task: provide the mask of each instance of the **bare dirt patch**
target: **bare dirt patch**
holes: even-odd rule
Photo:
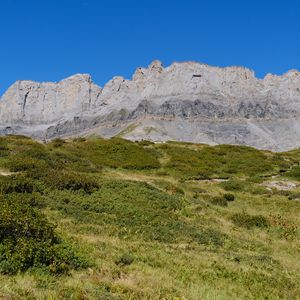
[[[264,187],[265,186],[270,189],[275,188],[279,190],[284,190],[288,191],[294,189],[298,186],[296,183],[289,181],[272,181],[270,182],[264,183]]]

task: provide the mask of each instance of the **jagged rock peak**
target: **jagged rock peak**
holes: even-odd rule
[[[162,62],[158,60],[154,60],[148,67],[148,68],[139,67],[135,72],[133,75],[132,80],[134,81],[146,79],[150,77],[150,76],[154,76],[159,74],[163,72],[164,69],[163,66]]]
[[[93,82],[92,79],[91,75],[86,73],[79,73],[72,75],[58,82],[69,81],[80,82],[80,81],[92,83]]]

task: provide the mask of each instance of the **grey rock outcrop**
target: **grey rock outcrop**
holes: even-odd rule
[[[101,89],[92,82],[90,75],[84,74],[78,74],[56,83],[38,83],[30,81],[18,81],[10,87],[1,99],[0,108],[0,123],[32,125],[45,124],[56,122],[93,109],[99,104],[99,97],[101,93]]]
[[[0,106],[0,133],[4,134],[17,133],[24,134],[39,138],[46,139],[62,136],[85,135],[93,133],[108,137],[118,134],[130,139],[149,139],[157,141],[176,140],[217,144],[222,143],[241,144],[278,151],[286,150],[300,146],[300,72],[292,70],[281,76],[268,74],[264,79],[255,78],[253,71],[242,67],[229,67],[221,68],[193,62],[175,63],[165,69],[159,61],[155,61],[146,68],[138,68],[130,81],[118,76],[109,81],[102,89],[92,82],[91,77],[85,74],[78,74],[57,83],[38,83],[30,81],[18,81],[8,89],[1,99]]]

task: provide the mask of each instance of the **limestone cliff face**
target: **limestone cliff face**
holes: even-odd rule
[[[86,74],[81,74],[70,77],[57,83],[38,83],[30,81],[18,81],[10,87],[4,95],[0,104],[0,120],[1,124],[26,124],[30,125],[43,124],[49,124],[94,109],[99,103],[99,97],[101,93],[101,89],[97,85],[93,84],[90,76]]]
[[[30,81],[19,81],[12,85],[3,96],[0,103],[0,133],[20,133],[42,138],[51,138],[59,136],[80,135],[94,133],[106,136],[111,136],[122,133],[126,138],[137,139],[149,139],[161,141],[170,139],[214,144],[221,143],[243,144],[273,150],[284,150],[300,146],[300,72],[292,70],[281,76],[277,76],[269,74],[262,80],[256,78],[251,70],[241,67],[231,67],[221,68],[193,62],[175,63],[165,69],[159,61],[155,61],[146,68],[138,68],[130,81],[120,77],[115,77],[105,85],[102,89],[93,83],[90,76],[85,74],[78,74],[57,83],[38,83]]]

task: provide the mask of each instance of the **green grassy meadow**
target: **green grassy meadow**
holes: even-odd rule
[[[147,141],[132,142],[117,138],[106,140],[94,136],[69,140],[56,139],[46,144],[21,136],[0,137],[0,299],[189,299],[193,300],[246,299],[300,299],[300,178],[300,150],[278,153],[257,150],[249,147],[224,145],[212,146],[173,142],[155,144]]]

